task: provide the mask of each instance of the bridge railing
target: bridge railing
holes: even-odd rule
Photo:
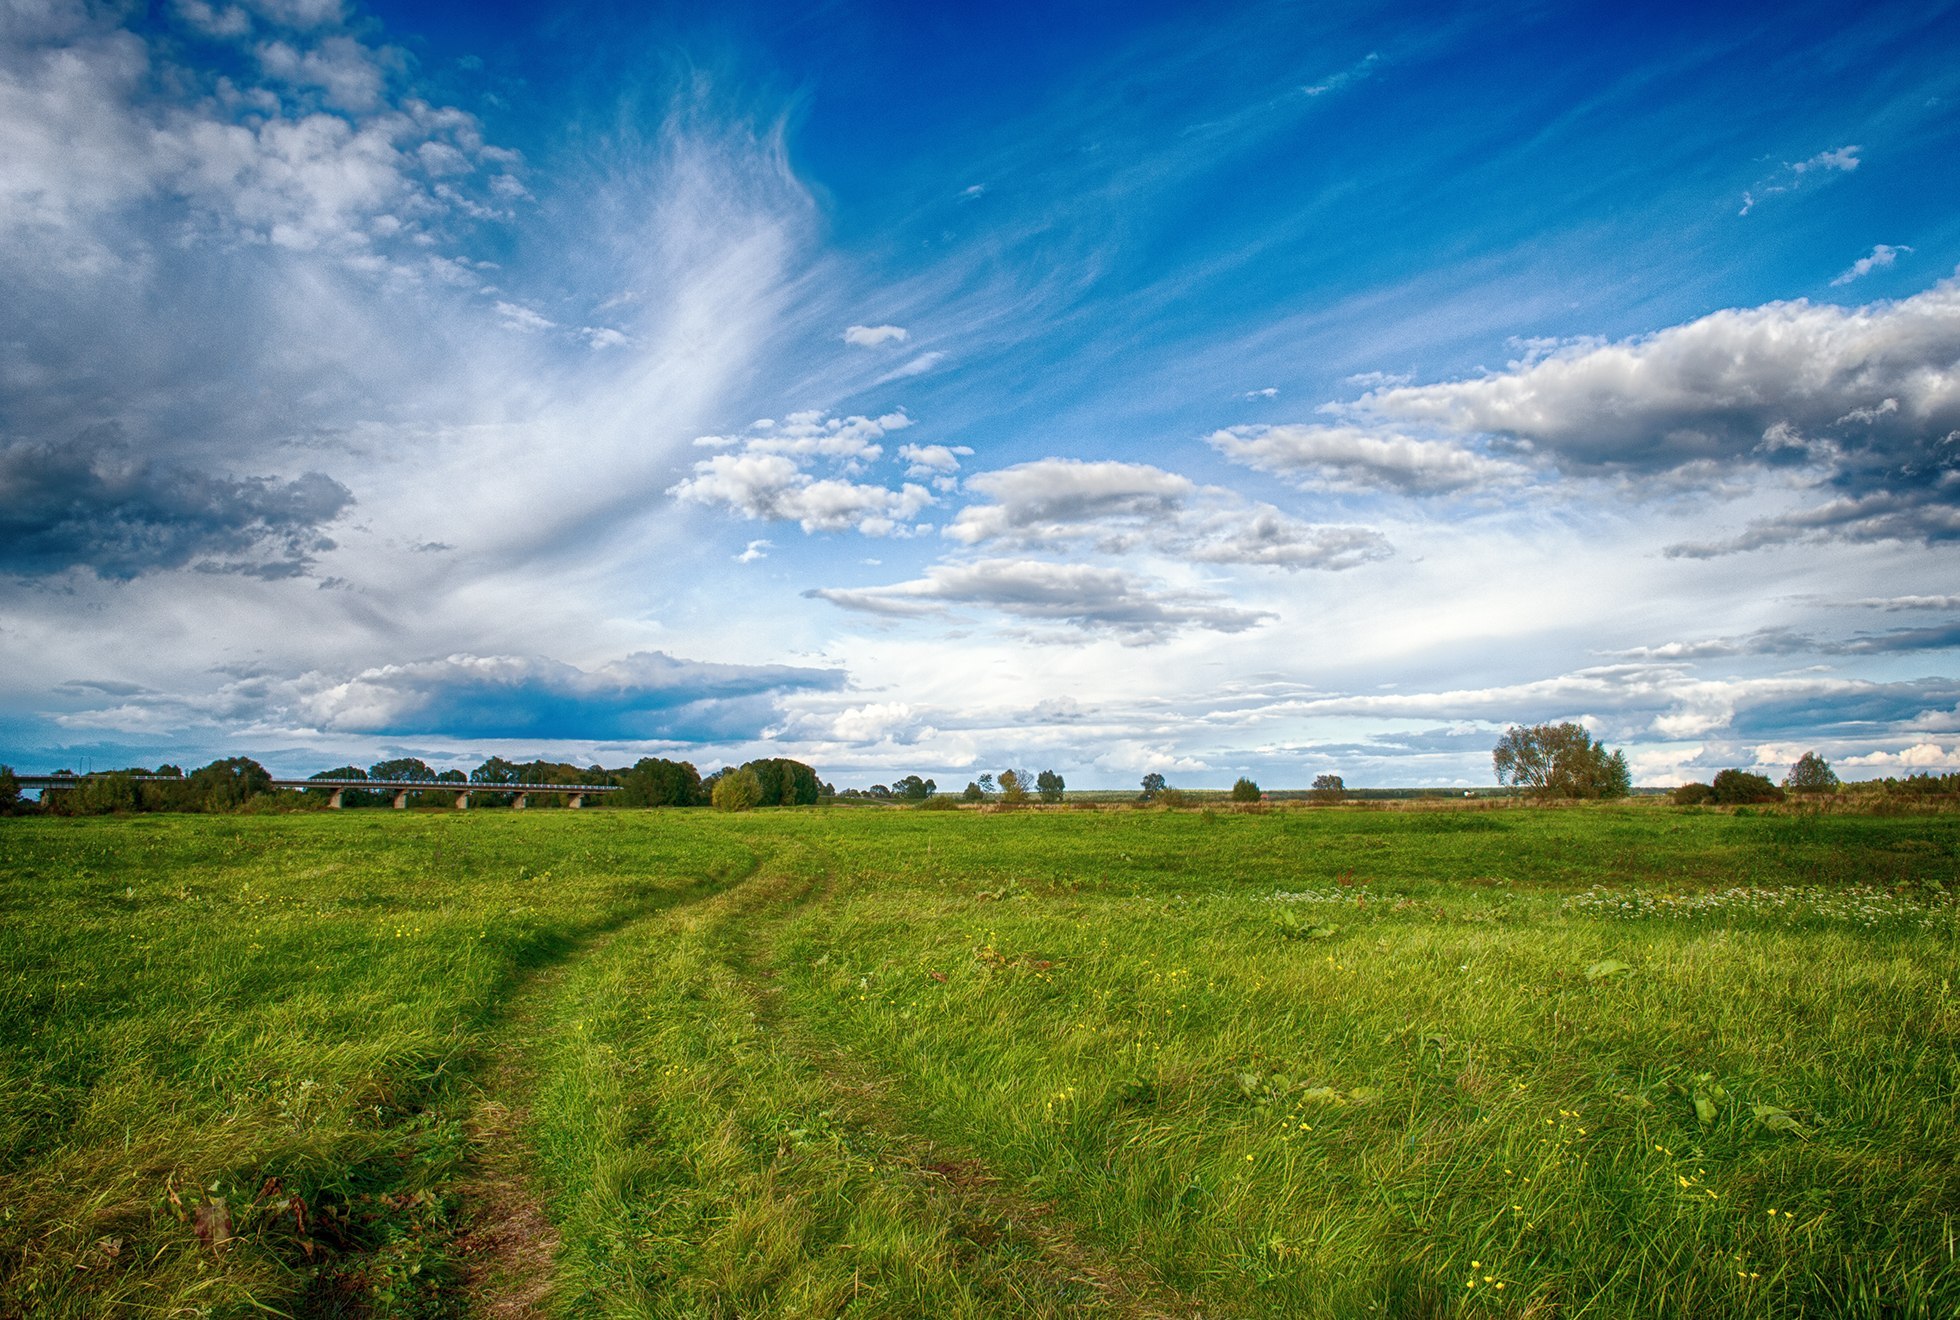
[[[344,793],[350,789],[380,793],[391,797],[394,809],[405,809],[410,793],[455,794],[455,809],[467,809],[471,794],[493,794],[513,797],[512,807],[523,810],[530,795],[554,795],[568,798],[567,807],[580,808],[586,797],[623,791],[618,785],[457,782],[436,780],[316,779],[272,778],[269,782],[275,788],[320,789],[329,790],[328,808],[342,809]],[[88,782],[116,777],[113,773],[81,775],[14,775],[20,787],[46,790],[78,787]],[[132,782],[184,783],[186,777],[145,774],[120,776]]]

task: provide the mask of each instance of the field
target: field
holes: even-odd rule
[[[1609,807],[1020,812],[869,810],[342,813],[0,821],[0,1315],[649,1315],[1952,1316],[1960,1313],[1960,815],[1706,814],[1648,802]]]

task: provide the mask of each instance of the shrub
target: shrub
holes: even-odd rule
[[[956,798],[949,794],[935,794],[917,802],[916,809],[920,810],[941,811],[957,810],[958,802]]]
[[[1711,800],[1713,793],[1710,785],[1698,782],[1690,782],[1676,788],[1670,797],[1674,805],[1693,806],[1704,804]]]
[[[1234,784],[1231,791],[1232,802],[1241,803],[1254,803],[1260,801],[1261,791],[1258,785],[1248,777],[1240,777]]]
[[[746,811],[756,806],[761,797],[761,784],[753,772],[745,768],[721,775],[714,783],[711,801],[716,810],[732,812]]]
[[[1764,775],[1730,768],[1717,774],[1710,787],[1710,801],[1719,805],[1729,805],[1780,802],[1786,797],[1785,792]]]

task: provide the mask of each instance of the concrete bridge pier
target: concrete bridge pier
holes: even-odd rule
[[[527,794],[521,792],[514,795],[511,805],[513,809],[519,810],[526,809],[527,803]]]
[[[569,808],[576,809],[582,807],[583,796],[582,792],[569,795],[567,804]]]
[[[408,790],[403,790],[396,793],[393,798],[392,805],[394,809],[399,810],[406,809],[408,794]]]
[[[458,793],[454,804],[456,810],[466,810],[469,805],[469,793],[466,791]]]
[[[331,793],[327,804],[328,808],[337,810],[342,809],[344,788],[334,788]]]

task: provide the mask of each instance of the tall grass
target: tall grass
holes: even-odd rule
[[[206,1314],[458,1314],[493,1303],[458,1259],[484,1150],[471,1116],[494,1102],[522,1116],[516,1151],[553,1232],[546,1305],[563,1314],[837,1314],[1924,1315],[1960,1314],[1956,861],[1960,817],[1734,816],[1641,805],[1571,811],[1175,813],[655,812],[17,821],[0,830],[1,1312],[92,1315],[119,1304]]]

